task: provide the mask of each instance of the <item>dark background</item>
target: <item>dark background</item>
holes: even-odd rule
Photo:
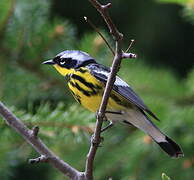
[[[194,33],[194,26],[183,18],[184,14],[183,11],[183,7],[175,4],[165,4],[150,0],[143,1],[141,0],[126,0],[118,1],[105,1],[107,2],[112,2],[111,15],[119,29],[125,35],[125,45],[127,46],[130,39],[135,39],[136,42],[134,46],[138,53],[140,58],[144,58],[149,63],[156,66],[158,65],[172,68],[177,75],[181,77],[185,77],[194,64],[194,51],[193,47]],[[86,31],[94,31],[84,22],[83,17],[86,16],[94,22],[96,26],[105,28],[104,23],[99,15],[96,11],[90,4],[88,1],[76,1],[76,5],[70,1],[59,0],[57,1],[52,1],[52,13],[51,18],[58,16],[68,19],[77,26],[78,36],[81,37]]]

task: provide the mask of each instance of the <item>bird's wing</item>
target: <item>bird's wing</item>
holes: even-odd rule
[[[132,89],[129,85],[120,78],[117,75],[116,78],[115,82],[113,86],[113,91],[114,91],[126,99],[131,103],[135,105],[142,110],[146,112],[150,115],[157,120],[159,120],[153,112],[146,106],[142,100]],[[106,84],[110,70],[102,65],[96,64],[94,65],[89,67],[90,71],[91,74],[96,78],[105,84]]]

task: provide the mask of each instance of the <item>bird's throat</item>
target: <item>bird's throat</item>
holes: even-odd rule
[[[65,76],[73,72],[75,70],[71,69],[67,69],[59,66],[60,65],[54,64],[56,65],[53,65],[58,72],[62,75]]]

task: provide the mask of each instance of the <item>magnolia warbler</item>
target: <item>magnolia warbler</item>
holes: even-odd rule
[[[75,50],[66,50],[56,55],[52,60],[48,60],[42,63],[54,66],[57,71],[63,76],[66,76],[68,80],[68,86],[71,92],[75,99],[87,109],[93,112],[97,111],[100,105],[106,82],[110,73],[110,69],[96,62],[96,60],[86,53],[81,51]],[[141,99],[131,88],[127,83],[117,76],[112,89],[108,102],[106,112],[106,117],[111,123],[105,129],[112,126],[114,123],[119,122],[130,125],[132,125],[148,134],[169,156],[177,158],[184,155],[179,145],[174,142],[173,140],[168,137],[157,128],[149,118],[148,115],[152,117],[157,120],[159,119],[152,112],[144,103]]]

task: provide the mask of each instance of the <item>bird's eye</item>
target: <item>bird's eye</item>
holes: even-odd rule
[[[66,62],[63,58],[60,62],[60,65],[64,65]]]

